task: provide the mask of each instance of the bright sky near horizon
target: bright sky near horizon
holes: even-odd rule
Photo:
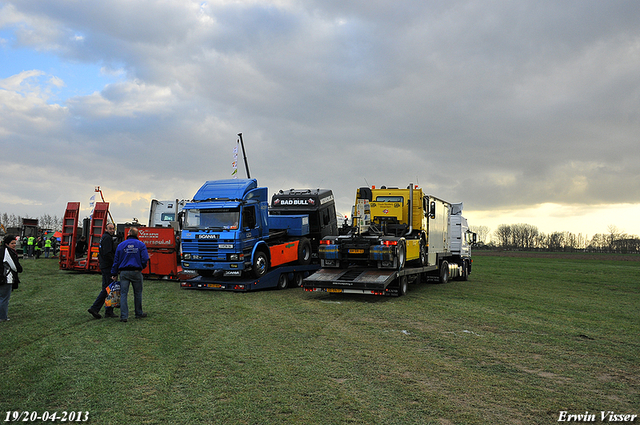
[[[613,225],[623,232],[640,236],[640,26],[640,2],[627,1],[412,1],[398,2],[289,0],[205,1],[173,0],[154,2],[135,0],[106,0],[99,2],[54,2],[38,0],[0,1],[0,212],[35,217],[45,214],[62,216],[68,201],[79,201],[87,214],[95,186],[101,186],[116,221],[147,220],[150,199],[189,199],[205,180],[230,178],[236,134],[243,132],[252,176],[272,192],[287,188],[320,187],[333,189],[340,212],[349,215],[356,188],[368,185],[406,186],[413,181],[438,198],[463,203],[469,223],[495,229],[500,224],[529,223],[546,233],[566,231],[592,236]]]

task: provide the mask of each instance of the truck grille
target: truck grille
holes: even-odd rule
[[[219,241],[203,241],[201,240],[197,242],[183,242],[182,247],[183,252],[192,254],[199,255],[206,258],[214,257],[214,258],[218,256],[218,247]]]

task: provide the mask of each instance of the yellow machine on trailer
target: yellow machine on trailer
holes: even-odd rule
[[[367,293],[382,295],[402,295],[406,292],[408,279],[435,278],[444,283],[455,276],[466,280],[471,270],[470,246],[475,240],[474,234],[469,231],[466,220],[461,216],[462,204],[452,204],[424,193],[422,189],[410,184],[407,188],[387,187],[363,187],[358,189],[352,213],[352,227],[346,235],[328,237],[323,239],[319,248],[322,269],[302,283],[307,290],[332,292]]]

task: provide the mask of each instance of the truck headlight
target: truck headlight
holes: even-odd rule
[[[186,260],[190,260],[191,258],[191,254],[187,253],[184,253],[183,255],[183,259]]]
[[[229,260],[232,261],[238,261],[239,259],[238,254],[230,254],[229,256]]]

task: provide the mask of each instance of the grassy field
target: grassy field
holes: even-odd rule
[[[11,321],[0,323],[0,420],[5,420],[7,411],[89,412],[89,424],[283,424],[557,424],[561,410],[573,414],[594,413],[600,421],[600,410],[640,415],[640,261],[557,258],[506,257],[485,255],[476,258],[469,282],[411,285],[407,297],[386,298],[308,293],[298,289],[249,293],[204,292],[180,289],[176,282],[145,281],[143,299],[148,318],[121,323],[116,319],[95,320],[86,312],[100,289],[100,276],[59,271],[55,260],[25,260],[21,288],[13,292],[9,312]]]

